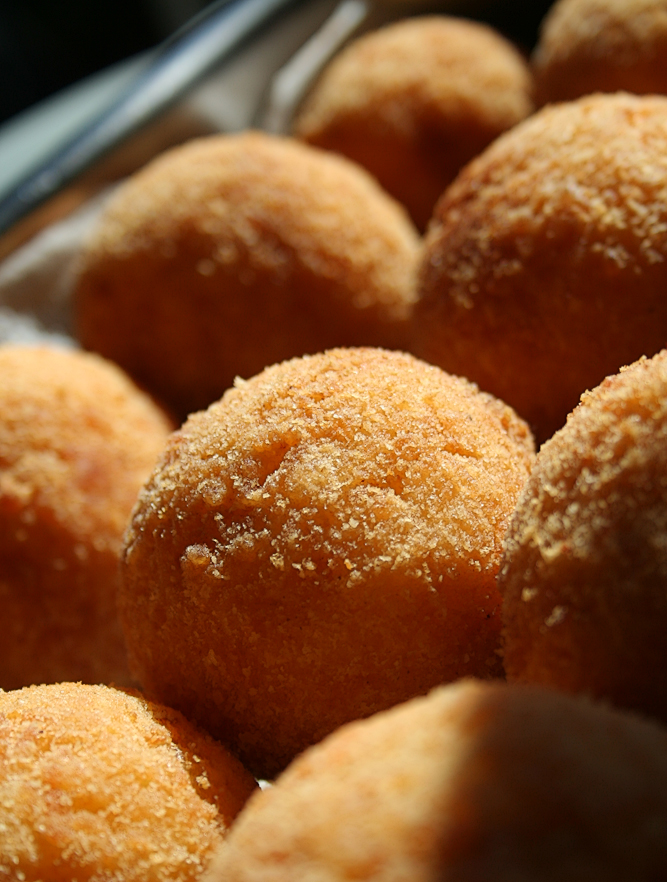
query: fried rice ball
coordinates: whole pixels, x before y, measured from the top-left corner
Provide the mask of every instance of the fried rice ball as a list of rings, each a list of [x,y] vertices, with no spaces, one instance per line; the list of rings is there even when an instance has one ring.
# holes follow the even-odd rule
[[[3,622],[0,643],[0,688],[11,689],[36,683],[75,679],[90,682],[129,682],[124,642],[116,611],[119,560],[123,533],[139,490],[150,474],[174,424],[117,367],[99,357],[73,350],[7,344],[0,347],[0,616]]]
[[[295,760],[271,789],[253,797],[241,813],[224,846],[213,858],[204,882],[291,882],[302,879],[337,882],[365,879],[375,882],[481,882],[554,882],[565,879],[651,882],[662,877],[667,861],[667,733],[660,725],[574,697],[529,687],[466,681],[443,687],[369,719],[348,724]]]
[[[466,382],[400,353],[364,348],[336,350],[275,365],[226,393],[220,402],[192,416],[175,435],[138,501],[126,538],[120,608],[133,670],[146,692],[193,718],[231,748],[258,777],[271,778],[301,750],[340,725],[467,674],[490,678],[503,675],[499,654],[499,597],[495,584],[504,532],[535,455],[529,431],[510,409]]]
[[[52,882],[156,882],[197,880],[242,806],[257,786],[253,778],[232,755],[174,711],[146,701],[141,696],[102,686],[67,683],[30,687],[0,695],[0,878],[14,882],[45,880]]]
[[[182,417],[217,400],[237,375],[248,377],[276,361],[338,345],[379,345],[401,348],[414,294],[414,274],[419,244],[418,234],[404,212],[363,170],[346,160],[289,139],[255,132],[201,138],[161,155],[122,186],[103,216],[85,250],[74,302],[79,336],[84,346],[115,360]]]
[[[619,94],[589,96],[574,102],[547,107],[497,140],[478,159],[469,164],[441,200],[427,239],[419,275],[419,301],[414,312],[413,352],[451,372],[464,375],[515,408],[529,422],[540,443],[561,427],[583,392],[642,355],[654,355],[667,341],[667,97]]]
[[[667,350],[649,359],[643,359],[607,379],[593,391],[585,394],[563,429],[541,448],[531,477],[522,496],[508,534],[498,585],[504,597],[505,659],[508,678],[606,698],[615,704],[644,711],[667,721],[667,687],[662,672],[667,664],[667,363]]]
[[[510,42],[488,25],[460,18],[433,15],[400,20],[356,39],[333,60],[316,83],[294,122],[295,135],[311,144],[344,154],[369,170],[389,193],[407,207],[417,227],[424,230],[439,197],[463,165],[483,150],[499,134],[519,122],[532,111],[532,80],[526,60]]]
[[[542,24],[538,41],[531,59],[535,82],[536,100],[541,104],[553,101],[569,100],[595,92],[613,92],[621,90],[642,94],[667,93],[667,2],[663,0],[559,0],[550,10]]]

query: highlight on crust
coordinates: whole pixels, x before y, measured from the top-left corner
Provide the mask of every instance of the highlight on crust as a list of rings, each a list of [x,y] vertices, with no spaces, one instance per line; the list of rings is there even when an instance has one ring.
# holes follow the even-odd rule
[[[503,597],[504,659],[508,678],[596,696],[667,722],[667,687],[660,673],[667,661],[664,636],[667,625],[667,490],[665,484],[667,458],[667,350],[643,359],[606,378],[600,385],[586,393],[561,430],[543,445],[509,526],[498,584]]]
[[[126,537],[119,606],[133,671],[147,693],[182,710],[230,746],[258,777],[272,777],[300,751],[345,721],[366,715],[463,675],[501,677],[499,598],[495,584],[504,531],[534,459],[530,430],[510,408],[468,383],[405,354],[375,348],[341,349],[280,363],[237,385],[206,411],[195,414],[172,436],[163,457],[139,497]]]
[[[667,333],[667,237],[667,95],[598,94],[544,108],[499,138],[461,172],[438,204],[427,235],[419,269],[418,298],[413,317],[412,351],[452,373],[464,375],[515,408],[532,427],[539,444],[561,427],[584,391],[642,355],[653,355],[664,346]]]
[[[175,711],[146,701],[138,694],[104,686],[65,683],[29,687],[0,694],[0,877],[12,880],[41,879],[62,882],[85,878],[94,882],[192,882],[199,879],[211,855],[256,785],[253,778],[231,754]]]

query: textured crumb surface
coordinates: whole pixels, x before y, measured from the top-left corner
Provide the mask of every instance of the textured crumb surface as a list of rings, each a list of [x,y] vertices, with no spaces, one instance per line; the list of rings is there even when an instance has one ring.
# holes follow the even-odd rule
[[[252,798],[213,861],[205,882],[282,882],[374,879],[378,882],[474,882],[491,879],[501,882],[560,882],[564,880],[653,880],[662,878],[667,861],[667,732],[659,726],[579,699],[533,688],[466,681],[445,687],[369,719],[347,725],[297,759],[269,790]]]
[[[64,683],[0,693],[0,878],[19,882],[155,882],[199,879],[214,847],[220,843],[226,831],[256,785],[253,778],[227,751],[172,710],[145,701],[138,695],[106,687]]]
[[[550,10],[542,25],[538,42],[531,60],[535,79],[536,99],[539,103],[574,99],[586,94],[624,90],[640,94],[667,93],[667,3],[663,0],[559,0]]]
[[[414,350],[423,358],[470,378],[514,407],[532,426],[540,443],[561,426],[583,392],[642,355],[653,355],[663,347],[667,334],[667,139],[667,97],[620,94],[595,96],[545,108],[501,137],[466,168],[442,199],[429,233],[420,270],[419,297],[414,320]]]
[[[374,349],[341,349],[276,365],[230,391],[207,411],[193,415],[171,440],[153,476],[141,494],[126,538],[120,608],[134,672],[148,692],[191,716],[232,747],[259,777],[271,777],[301,749],[349,719],[366,715],[459,676],[500,676],[498,596],[495,581],[504,531],[534,456],[531,433],[509,408],[466,383],[407,355]]]
[[[364,171],[347,160],[289,139],[254,132],[201,138],[163,154],[129,180],[112,201],[86,246],[74,299],[77,332],[84,345],[115,360],[182,415],[216,401],[237,375],[248,377],[276,361],[337,345],[403,345],[406,322],[414,299],[414,273],[419,237],[404,211]]]
[[[642,359],[587,393],[564,427],[541,450],[509,530],[499,584],[504,597],[505,661],[510,679],[538,682],[570,691],[587,692],[667,719],[667,689],[662,675],[667,659],[664,635],[667,623],[667,351],[650,359]]]
[[[424,229],[437,200],[462,166],[501,133],[531,113],[531,78],[527,63],[512,44],[486,24],[446,16],[423,16],[396,22],[359,38],[336,57],[315,85],[293,126],[297,136],[308,142],[344,154],[371,171],[390,194],[405,205],[419,228]]]
[[[124,645],[115,607],[122,536],[139,489],[150,474],[172,428],[165,414],[116,367],[96,356],[72,350],[4,344],[0,349],[0,612],[4,626],[0,646],[0,687],[7,688],[69,679],[125,683],[128,679]]]

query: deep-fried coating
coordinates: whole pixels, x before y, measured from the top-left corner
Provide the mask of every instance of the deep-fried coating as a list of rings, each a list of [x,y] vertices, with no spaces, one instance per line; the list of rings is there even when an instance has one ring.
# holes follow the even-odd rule
[[[253,797],[240,815],[224,847],[213,859],[205,882],[292,882],[304,879],[333,882],[371,879],[375,882],[558,882],[565,879],[650,882],[663,877],[667,860],[667,733],[659,725],[576,698],[534,688],[467,681],[442,688],[367,720],[349,724],[297,759],[271,789]]]
[[[150,482],[141,494],[126,538],[120,608],[133,670],[146,691],[200,723],[231,748],[258,777],[272,777],[302,749],[347,720],[366,715],[462,675],[499,676],[499,601],[495,581],[504,531],[533,459],[532,437],[510,409],[468,384],[404,354],[372,349],[341,349],[276,365],[230,391],[206,412],[194,414],[173,437]]]
[[[508,677],[607,698],[617,704],[651,713],[667,722],[667,684],[662,673],[667,665],[667,396],[667,350],[650,359],[644,359],[608,379],[584,397],[565,425],[539,452],[533,474],[520,501],[508,535],[499,586],[504,596],[505,658]]]
[[[526,61],[510,42],[486,24],[444,16],[428,16],[402,20],[362,36],[340,53],[322,74],[297,117],[294,128],[297,136],[312,144],[339,152],[358,162],[376,176],[385,189],[406,206],[418,227],[424,230],[438,198],[463,165],[484,149],[495,137],[527,116],[532,111],[532,81]]]
[[[203,138],[163,154],[127,182],[113,200],[87,247],[75,299],[79,336],[85,346],[113,359],[183,416],[218,399],[237,375],[248,377],[276,361],[338,345],[403,345],[405,326],[414,297],[414,272],[418,251],[418,235],[404,212],[364,171],[347,160],[294,141],[254,132]]]
[[[14,882],[77,882],[159,882],[197,880],[256,784],[253,778],[225,749],[172,710],[145,701],[142,697],[102,686],[63,683],[0,693],[0,878]]]
[[[637,358],[660,351],[667,338],[667,98],[619,94],[594,96],[546,108],[501,137],[465,169],[441,200],[427,240],[420,272],[420,299],[415,310],[413,347],[417,354],[449,371],[468,377],[515,408],[531,425],[540,442],[562,426],[582,392]]]
[[[0,688],[12,689],[35,683],[75,679],[89,682],[128,683],[125,647],[116,612],[118,565],[123,533],[140,487],[150,473],[172,427],[163,412],[116,367],[96,356],[74,351],[7,345],[0,347],[0,617],[3,625],[0,641]]]
[[[642,94],[667,93],[667,2],[663,0],[559,0],[552,7],[543,22],[531,62],[535,80],[536,100],[540,103],[573,99],[595,92],[611,92],[622,90]]]

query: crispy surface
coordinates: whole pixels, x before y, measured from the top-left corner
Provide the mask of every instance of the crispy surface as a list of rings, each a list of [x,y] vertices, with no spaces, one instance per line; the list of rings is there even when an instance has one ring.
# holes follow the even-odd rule
[[[299,751],[339,725],[466,674],[498,676],[499,597],[495,586],[502,536],[533,459],[532,437],[510,409],[469,385],[407,355],[372,349],[339,350],[274,366],[232,390],[206,412],[193,415],[173,437],[152,478],[141,495],[126,537],[120,610],[135,673],[148,692],[197,720],[232,748],[259,777],[272,777]]]
[[[116,367],[98,357],[75,351],[7,345],[0,347],[0,609],[3,625],[0,647],[0,688],[15,688],[33,683],[75,679],[93,682],[128,682],[124,643],[115,612],[118,564],[124,530],[139,489],[150,473],[172,427],[163,413]]]
[[[515,680],[532,681],[567,690],[603,696],[620,705],[637,708],[667,720],[667,688],[661,673],[667,662],[665,635],[667,620],[667,351],[640,361],[588,392],[565,426],[539,452],[536,465],[510,526],[499,585],[504,596],[505,658],[508,676]]]
[[[403,210],[387,196],[365,172],[348,161],[300,143],[255,132],[202,138],[163,154],[128,181],[113,200],[88,245],[75,298],[78,332],[84,345],[115,360],[182,415],[216,401],[237,375],[249,377],[275,361],[336,345],[365,344],[393,346],[403,345],[405,325],[414,297],[414,271],[419,238]]]
[[[653,880],[662,876],[667,858],[667,735],[659,726],[575,698],[532,688],[466,681],[440,689],[372,718],[347,725],[297,759],[271,789],[255,796],[242,812],[225,845],[214,858],[205,882],[293,882],[304,878],[330,882],[372,879],[376,882],[469,882],[559,882],[563,879]]]
[[[129,694],[107,687],[65,683],[0,693],[0,878],[20,882],[77,882],[156,882],[198,879],[212,852],[256,785],[253,778],[225,749],[196,729],[176,712],[147,702],[137,694]]]
[[[466,168],[439,203],[437,218],[430,230],[420,271],[419,300],[415,311],[413,348],[420,356],[452,372],[467,376],[514,407],[531,424],[540,442],[560,428],[582,392],[626,364],[662,349],[667,333],[667,98],[619,94],[594,96],[546,108],[501,137]]]
[[[419,229],[425,228],[437,200],[462,166],[500,134],[530,114],[532,81],[526,62],[512,44],[486,24],[445,16],[424,16],[397,22],[358,38],[335,58],[317,81],[295,121],[295,135],[312,144],[339,152],[360,163],[377,177],[386,190],[407,207]]]
[[[535,79],[536,97],[539,103],[571,99],[595,92],[611,92],[622,90],[643,94],[667,92],[667,3],[663,0],[559,0],[550,10],[543,23],[531,61]]]

